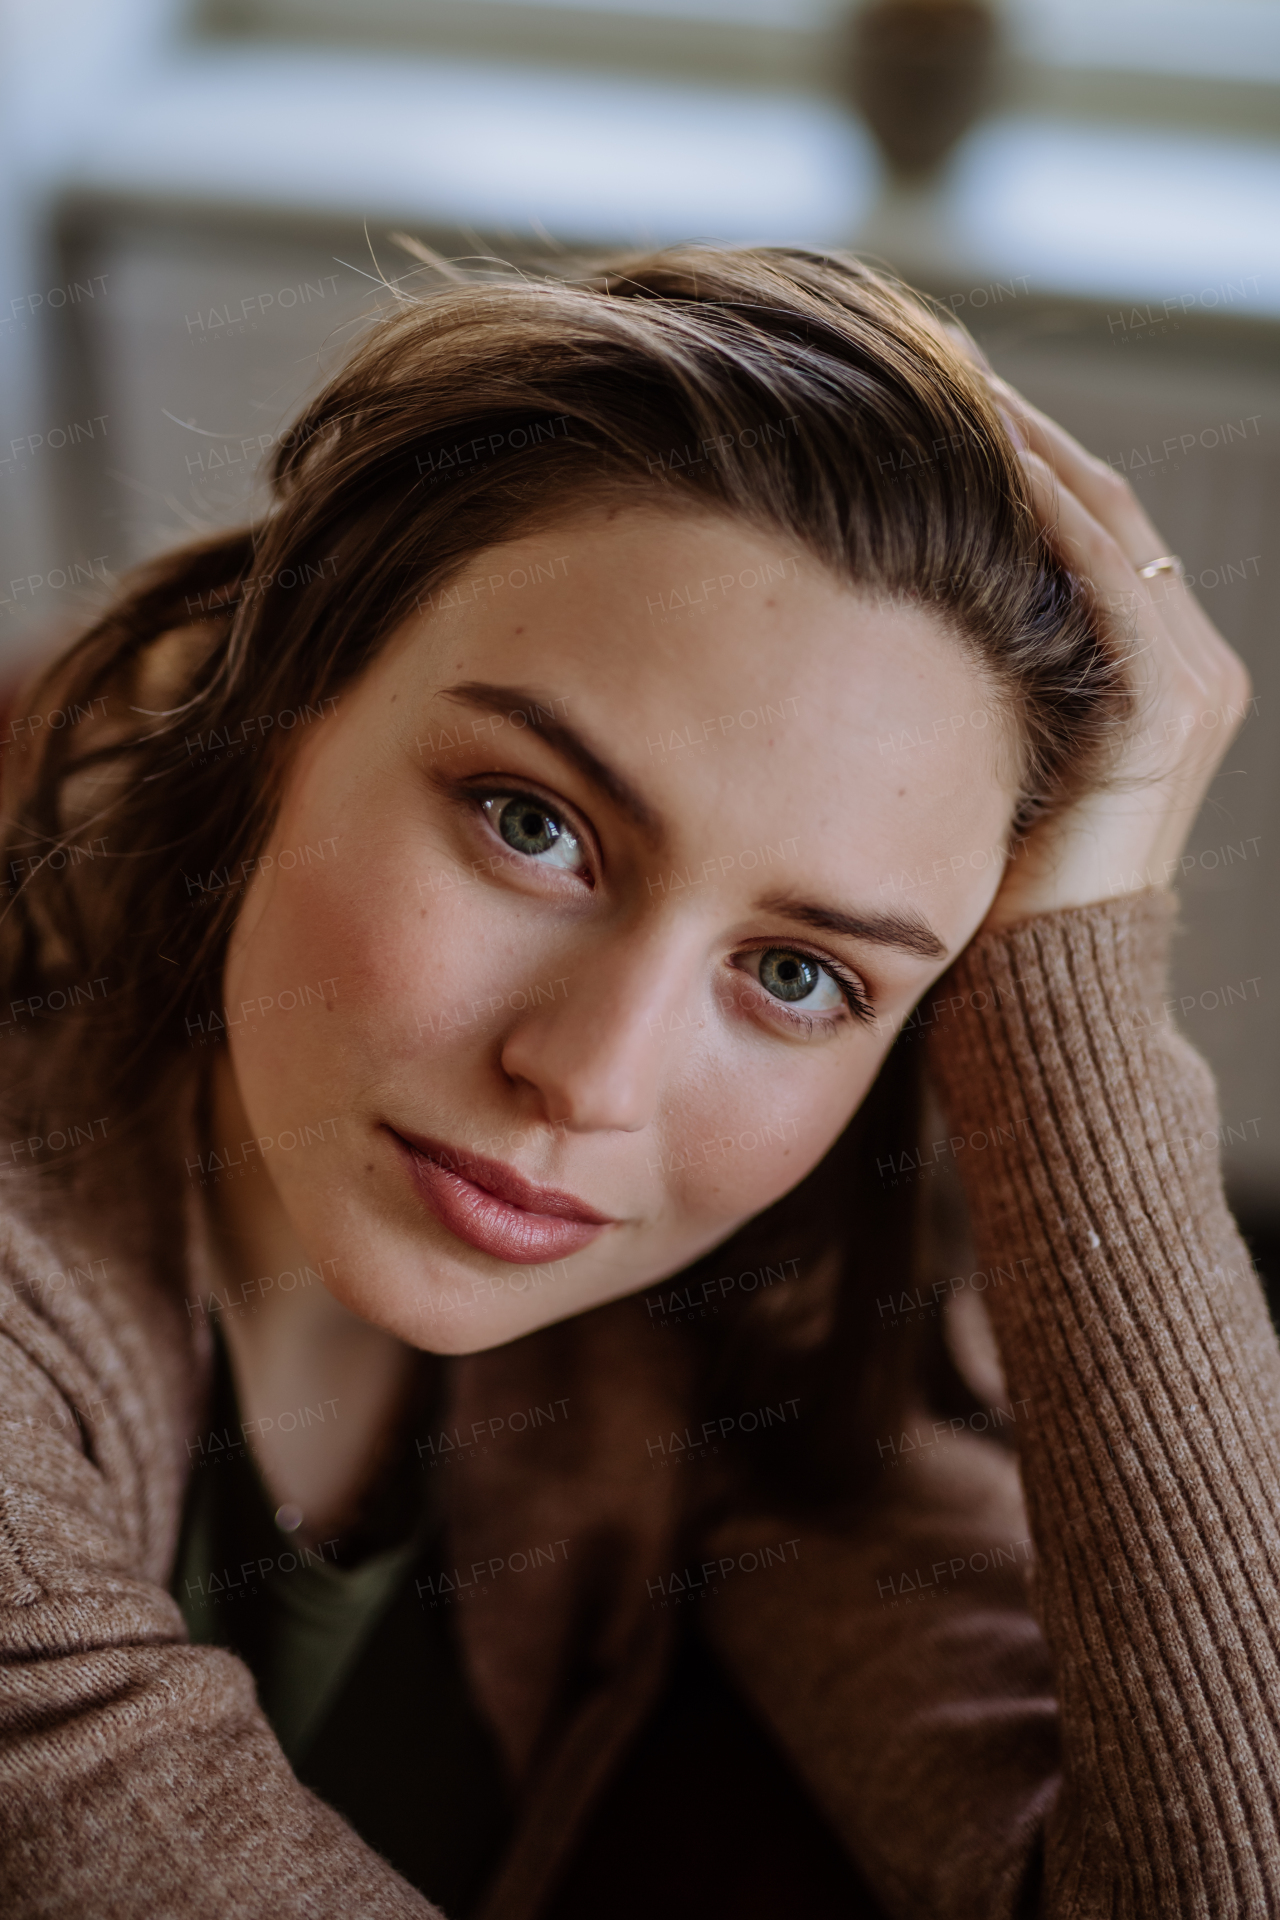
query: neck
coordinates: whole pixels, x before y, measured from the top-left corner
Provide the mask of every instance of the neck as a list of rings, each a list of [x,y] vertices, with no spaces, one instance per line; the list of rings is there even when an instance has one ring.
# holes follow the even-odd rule
[[[303,1513],[300,1537],[321,1539],[348,1524],[376,1473],[383,1447],[416,1371],[420,1356],[399,1339],[353,1314],[323,1283],[324,1268],[306,1248],[264,1168],[211,1189],[209,1201],[211,1255],[226,1299],[246,1303],[224,1309],[220,1322],[230,1358],[241,1415],[259,1471],[275,1506],[294,1505]],[[217,1151],[250,1135],[229,1059],[221,1052],[214,1063],[209,1110],[209,1142]],[[287,1290],[260,1285],[265,1276],[316,1274],[323,1276]],[[280,1421],[304,1407],[312,1410],[305,1420]]]

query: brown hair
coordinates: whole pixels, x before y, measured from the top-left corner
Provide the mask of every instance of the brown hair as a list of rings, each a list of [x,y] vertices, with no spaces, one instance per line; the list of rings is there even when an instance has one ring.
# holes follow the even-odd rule
[[[50,1023],[27,1099],[56,1107],[73,1045],[77,1084],[120,1111],[139,1114],[190,1063],[188,1018],[218,1001],[222,960],[240,895],[234,882],[268,835],[293,731],[331,706],[406,616],[490,545],[553,523],[579,503],[608,497],[726,513],[788,537],[852,586],[931,605],[981,664],[1016,719],[1024,760],[1015,834],[1096,780],[1108,731],[1128,711],[1124,681],[1097,636],[1086,601],[1036,527],[1019,463],[975,359],[921,298],[851,258],[789,250],[684,248],[624,260],[579,278],[459,277],[379,318],[342,370],[284,437],[272,465],[270,507],[255,526],[175,550],[140,570],[105,616],[42,677],[39,700],[96,717],[53,733],[9,769],[3,854],[12,894],[0,923],[4,996],[56,1005],[94,976],[106,992]],[[219,759],[208,742],[243,737],[247,720],[263,743],[258,752]]]

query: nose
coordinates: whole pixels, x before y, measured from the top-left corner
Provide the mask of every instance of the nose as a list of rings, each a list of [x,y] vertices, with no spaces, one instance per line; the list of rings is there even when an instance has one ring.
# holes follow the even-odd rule
[[[582,963],[561,998],[528,1011],[506,1035],[500,1059],[507,1076],[536,1090],[547,1123],[574,1132],[612,1131],[639,1132],[651,1123],[657,1111],[666,1064],[668,1016],[686,973],[674,955],[659,956],[652,941],[624,931]]]

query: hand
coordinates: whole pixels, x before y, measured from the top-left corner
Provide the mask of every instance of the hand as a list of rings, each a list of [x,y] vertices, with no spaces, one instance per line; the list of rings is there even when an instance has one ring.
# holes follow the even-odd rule
[[[1135,720],[1128,736],[1120,740],[1109,788],[1086,796],[1065,813],[1034,828],[1008,868],[982,931],[996,931],[1030,915],[1102,901],[1127,890],[1168,884],[1215,772],[1248,707],[1252,688],[1246,668],[1208,620],[1179,574],[1166,572],[1144,580],[1136,570],[1168,551],[1126,481],[998,379],[987,374],[996,399],[1019,440],[1035,509],[1056,552],[1090,590],[1105,639],[1126,659],[1136,697]]]

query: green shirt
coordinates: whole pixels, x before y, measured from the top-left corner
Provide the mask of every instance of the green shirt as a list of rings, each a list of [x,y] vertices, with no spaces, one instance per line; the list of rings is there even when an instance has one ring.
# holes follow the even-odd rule
[[[182,1609],[193,1642],[226,1646],[243,1658],[255,1676],[260,1702],[297,1776],[333,1806],[411,1882],[452,1915],[465,1916],[484,1889],[510,1829],[510,1795],[496,1744],[470,1694],[458,1655],[451,1610],[431,1600],[440,1566],[442,1523],[434,1494],[436,1469],[423,1465],[410,1436],[383,1481],[359,1539],[322,1541],[310,1548],[280,1529],[240,1425],[230,1364],[218,1335],[212,1425],[197,1447],[171,1590]]]

